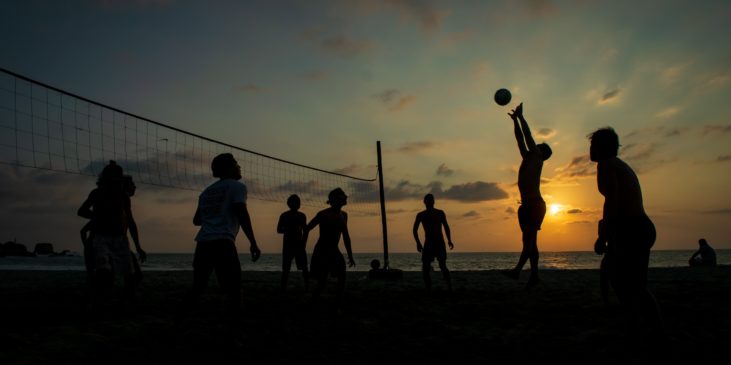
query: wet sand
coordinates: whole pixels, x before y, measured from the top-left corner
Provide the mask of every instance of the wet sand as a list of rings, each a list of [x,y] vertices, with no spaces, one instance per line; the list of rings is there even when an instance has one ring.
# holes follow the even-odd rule
[[[597,270],[542,271],[542,284],[530,290],[524,290],[527,271],[521,281],[511,281],[495,271],[453,272],[454,293],[446,292],[439,271],[433,272],[434,290],[425,292],[420,273],[407,271],[401,281],[371,281],[361,272],[349,272],[346,293],[338,307],[335,303],[333,280],[328,287],[330,291],[317,300],[304,293],[299,272],[292,272],[287,293],[279,294],[279,272],[243,272],[244,314],[236,327],[223,314],[223,299],[214,280],[198,306],[181,319],[175,319],[192,281],[192,272],[146,272],[135,303],[120,306],[110,302],[96,313],[87,308],[84,272],[0,271],[0,358],[3,364],[30,363],[148,363],[152,364],[263,361],[267,363],[315,362],[319,364],[444,363],[476,364],[539,361],[543,363],[588,362],[595,364],[660,362],[717,361],[728,358],[726,347],[731,339],[731,266],[710,269],[666,268],[650,270],[650,287],[657,298],[665,319],[669,339],[660,341],[645,331],[639,335],[640,342],[628,340],[616,296],[606,306],[600,298]]]

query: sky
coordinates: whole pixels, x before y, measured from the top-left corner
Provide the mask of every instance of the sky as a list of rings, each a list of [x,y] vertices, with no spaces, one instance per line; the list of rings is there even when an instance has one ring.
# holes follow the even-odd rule
[[[507,113],[521,101],[536,141],[550,143],[554,153],[544,166],[541,190],[549,209],[537,242],[542,251],[591,251],[604,202],[596,187],[596,167],[588,158],[588,133],[609,125],[620,134],[620,156],[638,172],[647,212],[657,226],[658,236],[654,249],[694,249],[702,236],[715,248],[731,248],[731,45],[731,3],[724,1],[443,1],[389,0],[319,1],[220,1],[134,0],[32,1],[0,2],[0,67],[100,102],[210,138],[297,163],[368,178],[376,177],[375,141],[382,141],[390,252],[415,252],[411,228],[425,193],[436,191],[436,208],[446,211],[456,252],[519,251],[517,170],[521,160]],[[36,242],[53,242],[58,250],[82,251],[77,232],[85,222],[75,212],[96,181],[91,177],[0,165],[0,242],[14,239],[31,247]],[[132,206],[147,252],[192,252],[196,230],[192,223],[198,192],[140,185]],[[264,253],[281,252],[281,237],[275,233],[276,222],[286,203],[249,200],[255,233]],[[349,224],[355,252],[381,252],[380,217],[352,215]],[[492,97],[498,88],[508,88],[514,97],[508,106],[497,106]],[[247,242],[241,233],[236,243],[246,253]],[[303,211],[311,219],[319,208],[306,206]]]

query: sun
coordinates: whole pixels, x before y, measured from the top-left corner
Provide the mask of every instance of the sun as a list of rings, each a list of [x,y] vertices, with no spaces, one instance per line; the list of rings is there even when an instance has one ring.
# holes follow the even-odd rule
[[[555,215],[559,213],[561,210],[561,205],[559,204],[551,204],[549,210],[549,211],[551,215]]]

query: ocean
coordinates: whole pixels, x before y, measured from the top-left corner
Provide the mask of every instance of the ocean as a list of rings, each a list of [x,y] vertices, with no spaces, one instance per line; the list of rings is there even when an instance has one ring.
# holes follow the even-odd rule
[[[452,271],[462,271],[508,269],[513,267],[518,259],[520,253],[494,253],[485,252],[481,253],[448,253],[447,266]],[[84,271],[84,260],[82,256],[40,256],[38,257],[0,257],[0,270],[47,270]],[[583,252],[541,252],[539,268],[553,270],[598,269],[601,257],[589,251]],[[144,271],[175,271],[192,270],[193,253],[150,253],[148,257],[148,261],[142,265]],[[681,267],[688,266],[688,261],[694,250],[659,250],[651,252],[650,267]],[[263,254],[256,263],[252,263],[248,254],[239,254],[243,271],[281,271],[281,254]],[[390,253],[389,258],[391,268],[406,271],[421,271],[420,253]],[[376,259],[383,263],[383,253],[355,253],[354,257],[357,265],[348,271],[369,271],[371,260]],[[731,265],[731,250],[716,250],[719,265]],[[433,266],[438,270],[436,261]],[[293,262],[292,269],[296,270]]]

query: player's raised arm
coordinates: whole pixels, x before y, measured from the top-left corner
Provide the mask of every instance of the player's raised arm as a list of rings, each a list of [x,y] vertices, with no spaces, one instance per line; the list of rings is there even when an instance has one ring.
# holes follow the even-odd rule
[[[513,121],[514,127],[514,132],[521,156],[525,159],[526,153],[527,155],[528,150],[526,146],[523,134],[518,120],[522,115],[522,102],[517,108],[512,111],[512,113],[507,113]]]
[[[533,138],[528,124],[523,114],[523,104],[521,103],[516,109],[515,113],[520,122],[524,138],[527,145],[528,151],[536,151],[536,144]]]

